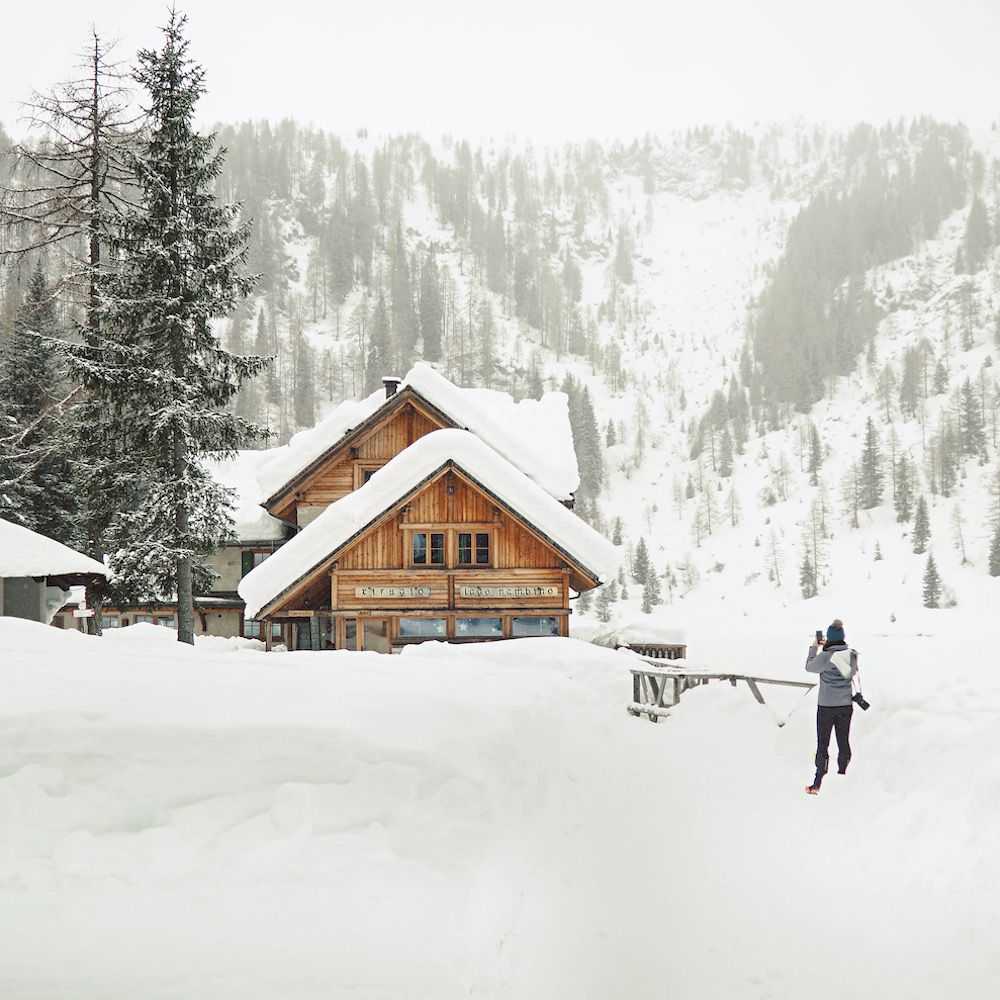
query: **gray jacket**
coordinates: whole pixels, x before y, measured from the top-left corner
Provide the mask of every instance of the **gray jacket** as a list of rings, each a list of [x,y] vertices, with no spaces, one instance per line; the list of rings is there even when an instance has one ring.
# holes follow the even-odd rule
[[[838,643],[818,653],[814,646],[810,646],[805,667],[807,671],[820,674],[818,705],[823,707],[850,706],[852,698],[852,679],[857,673],[857,654],[844,643]],[[846,677],[840,666],[848,671]]]

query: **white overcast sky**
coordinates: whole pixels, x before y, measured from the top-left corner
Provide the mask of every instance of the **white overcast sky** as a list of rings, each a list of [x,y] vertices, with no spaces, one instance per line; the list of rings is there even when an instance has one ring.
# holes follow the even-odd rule
[[[745,124],[796,117],[839,124],[923,113],[980,126],[1000,117],[1000,0],[691,0],[687,3],[571,0],[341,0],[177,1],[188,20],[193,55],[206,69],[209,92],[201,106],[202,123],[288,116],[342,133],[365,126],[375,133],[406,130],[476,136],[517,134],[542,139],[627,136],[705,122]],[[92,24],[104,35],[118,37],[122,56],[156,43],[168,4],[146,0],[49,0],[36,4],[3,2],[0,33],[5,39],[0,66],[0,122],[16,133],[21,99],[67,76]]]

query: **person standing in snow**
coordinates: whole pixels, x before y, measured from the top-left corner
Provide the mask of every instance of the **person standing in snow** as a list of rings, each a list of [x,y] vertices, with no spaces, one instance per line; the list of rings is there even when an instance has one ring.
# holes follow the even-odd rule
[[[849,734],[853,710],[852,697],[852,680],[857,672],[857,654],[846,645],[843,622],[836,618],[828,628],[822,651],[819,650],[820,638],[816,638],[809,650],[805,667],[807,671],[820,674],[817,716],[817,747],[815,759],[815,777],[811,785],[806,787],[806,792],[814,795],[819,793],[822,780],[828,769],[829,759],[828,751],[831,734],[835,730],[838,747],[838,773],[845,774],[851,758]]]

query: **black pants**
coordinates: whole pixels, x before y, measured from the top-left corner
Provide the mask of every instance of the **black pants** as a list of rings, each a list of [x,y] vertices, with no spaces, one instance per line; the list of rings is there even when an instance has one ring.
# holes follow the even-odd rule
[[[829,762],[828,750],[830,741],[831,732],[835,731],[838,745],[838,769],[840,773],[845,773],[851,758],[849,735],[851,720],[853,712],[853,705],[843,706],[818,706],[817,715],[817,748],[815,760],[816,772],[813,787],[820,787],[823,776],[827,773]]]

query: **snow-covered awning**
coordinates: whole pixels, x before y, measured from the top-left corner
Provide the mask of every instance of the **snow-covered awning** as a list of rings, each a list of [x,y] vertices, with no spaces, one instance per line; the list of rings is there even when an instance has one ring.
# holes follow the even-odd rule
[[[107,568],[101,563],[51,538],[14,523],[0,519],[0,577],[8,578],[83,575],[107,575]]]
[[[246,603],[246,617],[252,617],[319,569],[331,557],[389,511],[406,500],[413,491],[449,464],[465,475],[529,527],[546,538],[576,567],[597,582],[608,582],[617,571],[618,555],[614,546],[519,469],[470,432],[450,429],[436,431],[424,436],[385,465],[363,486],[332,504],[323,513],[240,581],[239,593]]]
[[[579,486],[579,473],[574,449],[566,394],[559,392],[546,393],[541,400],[525,399],[516,403],[509,394],[495,390],[459,388],[426,363],[417,363],[401,381],[399,391],[410,388],[457,426],[473,432],[558,500],[569,500]],[[325,454],[336,448],[345,437],[383,408],[399,402],[380,389],[361,401],[345,401],[313,428],[300,432],[285,446],[273,450],[260,467],[261,502],[275,496]]]

